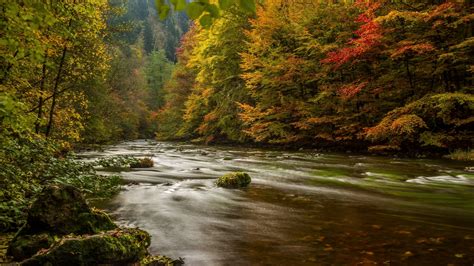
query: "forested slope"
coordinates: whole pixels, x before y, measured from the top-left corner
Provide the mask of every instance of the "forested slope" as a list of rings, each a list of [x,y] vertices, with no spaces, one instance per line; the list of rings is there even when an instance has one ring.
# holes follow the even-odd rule
[[[269,0],[258,6],[256,16],[252,16],[235,9],[226,10],[209,29],[197,25],[182,42],[176,70],[167,88],[167,103],[158,116],[158,137],[163,139],[196,139],[207,142],[226,141],[347,148],[376,151],[425,151],[444,152],[472,148],[474,118],[473,75],[473,8],[469,1],[412,1],[408,3],[397,1],[345,1],[341,4],[330,1],[309,1]]]

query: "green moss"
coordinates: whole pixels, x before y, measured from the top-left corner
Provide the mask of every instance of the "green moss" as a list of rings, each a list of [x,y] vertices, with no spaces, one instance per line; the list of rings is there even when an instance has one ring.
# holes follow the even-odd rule
[[[148,255],[147,249],[150,244],[150,235],[145,231],[138,229],[118,229],[100,234],[90,236],[72,237],[65,237],[60,241],[53,244],[49,249],[39,252],[32,257],[22,262],[22,265],[43,265],[47,264],[58,265],[78,264],[83,265],[110,264],[132,264],[140,261]]]
[[[113,222],[108,215],[104,212],[99,210],[93,210],[89,213],[80,213],[77,222],[77,227],[76,232],[81,234],[98,233],[104,231],[112,230],[118,227]]]
[[[44,189],[33,203],[28,213],[27,223],[22,227],[11,242],[7,254],[17,260],[21,260],[30,257],[42,249],[47,248],[54,242],[55,238],[60,239],[61,236],[72,234],[79,235],[99,233],[105,231],[116,229],[117,227],[106,213],[89,207],[79,191],[75,188],[68,185],[51,185]]]
[[[168,257],[164,256],[148,256],[143,259],[140,263],[140,265],[149,266],[177,266],[184,265],[184,261],[181,258],[177,260],[174,260]]]
[[[230,173],[225,175],[221,177],[216,181],[216,185],[220,187],[229,188],[240,188],[245,187],[249,185],[251,181],[251,177],[246,173],[240,172],[236,172],[234,173]]]
[[[19,261],[30,257],[37,253],[39,250],[49,248],[54,242],[54,237],[47,233],[41,233],[43,234],[29,235],[24,235],[15,237],[14,241],[12,241],[7,251],[7,255],[13,257],[14,259]]]
[[[51,234],[64,235],[72,233],[77,234],[90,234],[113,229],[117,227],[105,213],[97,210],[92,210],[88,205],[78,189],[68,185],[52,185],[45,188],[32,205],[28,212],[27,224],[20,230],[19,235],[29,235],[39,233],[47,232]]]
[[[138,162],[131,163],[130,166],[132,168],[150,168],[154,166],[154,163],[152,159],[150,158],[142,158],[141,160],[140,158]]]

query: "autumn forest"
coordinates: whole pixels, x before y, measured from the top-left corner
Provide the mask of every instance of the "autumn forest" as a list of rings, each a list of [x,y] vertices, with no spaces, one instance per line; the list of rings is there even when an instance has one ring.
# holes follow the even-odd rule
[[[111,198],[121,190],[123,175],[115,175],[116,169],[145,167],[146,160],[127,155],[115,157],[100,156],[95,161],[75,155],[127,141],[145,139],[159,143],[188,143],[202,147],[221,145],[274,150],[349,153],[400,158],[433,158],[447,162],[472,162],[474,139],[474,8],[472,1],[431,0],[413,1],[365,0],[346,1],[246,0],[232,1],[134,0],[45,1],[2,0],[1,5],[0,63],[0,231],[6,234],[0,238],[0,246],[5,245],[6,258],[32,265],[66,263],[54,253],[57,237],[82,231],[49,232],[49,239],[16,246],[18,234],[10,245],[4,244],[13,238],[9,234],[37,219],[36,224],[50,223],[28,210],[47,208],[34,200],[62,186],[80,191],[82,196],[67,191],[76,203],[83,198],[94,207],[98,199]],[[143,233],[117,227],[93,208],[83,210],[94,219],[88,232],[115,230],[132,246],[143,240]],[[94,260],[83,264],[139,262],[144,265],[181,265],[182,259],[144,256],[148,251],[139,250],[132,254],[120,255],[123,260]],[[47,248],[55,242],[45,254],[26,251],[25,246]],[[463,195],[464,208],[472,208],[472,196]],[[55,227],[67,228],[64,221],[56,221]],[[110,247],[103,254],[116,254],[116,249]],[[467,188],[472,189],[472,173],[468,178]],[[32,225],[26,235],[37,233]],[[463,171],[472,172],[472,167],[466,166]],[[465,263],[474,258],[464,255]],[[103,175],[104,168],[112,173]]]

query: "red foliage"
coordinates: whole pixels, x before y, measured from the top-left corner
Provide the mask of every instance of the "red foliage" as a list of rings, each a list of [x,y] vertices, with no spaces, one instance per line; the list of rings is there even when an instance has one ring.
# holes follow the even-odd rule
[[[350,61],[363,55],[369,51],[374,47],[378,46],[383,36],[381,25],[374,20],[376,17],[375,11],[381,6],[381,2],[375,2],[360,0],[356,1],[357,6],[365,11],[355,19],[355,22],[362,23],[358,30],[353,33],[359,36],[348,41],[349,47],[345,47],[335,51],[329,52],[326,58],[321,61],[323,63],[335,64],[335,69]]]
[[[355,83],[349,84],[340,88],[338,91],[339,95],[344,99],[349,99],[353,97],[359,93],[368,83],[369,82],[364,82],[360,83]]]

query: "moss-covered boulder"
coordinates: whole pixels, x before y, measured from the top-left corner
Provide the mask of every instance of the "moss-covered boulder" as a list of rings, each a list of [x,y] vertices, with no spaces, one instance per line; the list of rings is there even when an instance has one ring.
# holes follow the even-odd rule
[[[44,188],[43,190],[28,210],[28,216],[26,224],[19,233],[21,235],[33,234],[47,232],[59,235],[64,235],[72,233],[77,234],[90,234],[114,229],[118,228],[104,212],[92,210],[88,205],[79,190],[73,186],[65,185],[51,185]]]
[[[140,265],[145,266],[179,266],[184,265],[184,262],[182,258],[177,259],[179,260],[174,260],[168,257],[164,256],[148,256],[146,257],[140,261]]]
[[[215,184],[220,187],[229,188],[242,188],[248,186],[251,182],[251,178],[247,173],[241,172],[234,172],[236,173],[232,173],[226,174],[218,179]]]
[[[7,255],[13,257],[16,261],[20,261],[30,257],[37,253],[40,250],[49,248],[55,241],[55,237],[47,233],[40,233],[42,234],[30,235],[20,235],[15,237],[11,243],[8,248]]]
[[[127,228],[129,229],[118,229],[94,235],[76,236],[68,236],[55,243],[48,249],[42,250],[32,257],[21,262],[22,265],[93,265],[102,264],[125,265],[139,262],[148,255],[147,249],[150,244],[150,235],[144,230]]]
[[[30,257],[35,254],[40,250],[49,248],[55,241],[65,235],[72,234],[78,235],[93,234],[105,231],[116,229],[117,227],[112,221],[107,214],[101,211],[90,208],[78,189],[67,185],[51,185],[43,189],[43,190],[29,208],[27,222],[14,237],[9,246],[7,251],[7,255],[12,257],[16,260],[22,260]]]

